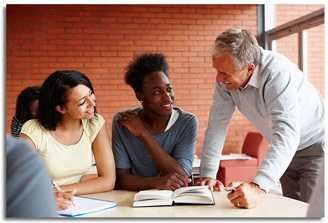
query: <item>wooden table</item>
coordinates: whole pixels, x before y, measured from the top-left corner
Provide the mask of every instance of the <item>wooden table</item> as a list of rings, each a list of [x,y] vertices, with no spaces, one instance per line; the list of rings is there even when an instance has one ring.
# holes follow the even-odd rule
[[[227,198],[227,192],[214,192],[216,205],[181,205],[173,206],[151,207],[133,208],[132,203],[135,192],[119,190],[115,190],[110,192],[87,195],[86,197],[96,198],[106,200],[111,200],[117,202],[117,207],[103,211],[89,214],[82,217],[113,218],[190,218],[267,218],[301,218],[306,216],[308,205],[309,204],[275,194],[267,194],[263,202],[253,209],[241,209],[233,207]]]

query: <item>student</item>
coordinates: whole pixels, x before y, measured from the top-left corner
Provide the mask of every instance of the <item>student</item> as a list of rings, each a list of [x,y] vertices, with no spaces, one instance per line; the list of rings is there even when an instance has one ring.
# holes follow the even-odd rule
[[[25,123],[22,129],[21,136],[31,143],[38,152],[43,160],[48,170],[50,177],[65,191],[75,191],[76,195],[83,194],[94,193],[108,191],[113,189],[115,182],[115,166],[109,140],[107,134],[103,117],[97,113],[95,108],[96,102],[94,90],[90,81],[86,76],[78,71],[72,70],[64,70],[53,72],[44,82],[40,90],[39,112],[38,119],[33,119]],[[98,174],[96,175],[86,175],[87,171],[92,167],[93,161],[94,156]]]
[[[51,184],[46,170],[38,156],[30,147],[27,143],[22,140],[18,140],[12,137],[7,137],[6,140],[6,217],[25,218],[48,217],[57,217],[56,209],[56,205],[53,193],[52,194]]]
[[[38,106],[38,102],[40,91],[40,87],[36,86],[31,86],[33,87],[28,87],[26,88],[18,95],[16,103],[16,108],[15,115],[12,119],[11,126],[11,135],[15,137],[19,137],[21,130],[22,127],[25,122],[33,118],[36,118]]]
[[[141,102],[142,107],[140,107],[119,113],[113,118],[112,133],[112,145],[115,158],[117,175],[117,182],[116,187],[120,189],[133,190],[140,190],[153,188],[173,190],[188,184],[188,178],[191,174],[194,151],[196,142],[197,130],[197,121],[194,115],[174,106],[174,95],[173,88],[168,76],[168,65],[163,54],[145,54],[136,58],[128,67],[125,76],[125,80],[134,90],[137,100]]]
[[[219,164],[220,157],[229,122],[236,107],[251,121],[270,143],[270,147],[257,173],[252,182],[245,182],[236,188],[235,192],[230,193],[228,197],[236,207],[245,208],[253,207],[264,198],[264,194],[269,191],[280,179],[283,195],[295,199],[308,202],[319,174],[319,164],[323,158],[324,124],[324,105],[320,94],[306,78],[303,73],[291,61],[281,54],[262,49],[257,43],[256,39],[248,31],[234,28],[227,30],[219,35],[215,41],[212,59],[214,69],[218,72],[213,104],[211,108],[208,127],[206,132],[201,161],[201,171],[202,183],[214,188],[217,183],[215,179]]]

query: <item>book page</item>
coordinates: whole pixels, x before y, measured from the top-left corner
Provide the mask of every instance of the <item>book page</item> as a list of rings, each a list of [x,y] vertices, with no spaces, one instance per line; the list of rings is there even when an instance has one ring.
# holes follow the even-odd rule
[[[214,198],[212,193],[208,187],[209,186],[190,186],[192,187],[187,187],[181,188],[175,191],[175,195],[174,200],[175,203],[180,203],[199,204],[214,204]]]
[[[155,190],[151,189],[153,190],[145,190],[137,192],[134,198],[134,201],[148,200],[151,199],[155,200],[166,199],[164,200],[172,199],[173,193],[173,191],[167,190]]]
[[[142,191],[139,191],[139,192],[135,194],[132,207],[140,207],[157,206],[161,206],[172,205],[173,201],[173,191],[167,190],[146,190]]]
[[[174,196],[175,197],[183,193],[201,193],[204,189],[208,189],[208,186],[189,186],[185,187],[182,187],[176,190],[175,189]]]

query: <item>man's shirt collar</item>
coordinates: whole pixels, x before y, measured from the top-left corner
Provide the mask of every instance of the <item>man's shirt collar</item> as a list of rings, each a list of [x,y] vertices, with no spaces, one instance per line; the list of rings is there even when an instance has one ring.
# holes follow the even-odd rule
[[[240,91],[241,89],[241,91],[247,88],[249,85],[254,87],[257,88],[259,87],[258,72],[258,65],[256,65],[252,75],[247,84],[243,87],[239,88]]]

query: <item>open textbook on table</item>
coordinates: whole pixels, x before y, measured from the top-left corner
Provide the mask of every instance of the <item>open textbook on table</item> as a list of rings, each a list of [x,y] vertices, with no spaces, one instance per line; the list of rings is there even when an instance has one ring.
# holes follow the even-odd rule
[[[64,216],[68,216],[72,217],[86,214],[112,208],[117,206],[116,202],[111,201],[101,200],[92,198],[88,198],[84,197],[74,196],[73,199],[73,205],[72,205],[68,208],[64,210],[58,211],[58,214]]]
[[[161,206],[166,206],[176,204],[215,204],[215,203],[212,191],[206,186],[190,186],[188,187],[183,187],[178,189],[174,191],[168,190],[144,190],[139,192],[135,194],[133,203],[133,207]]]

